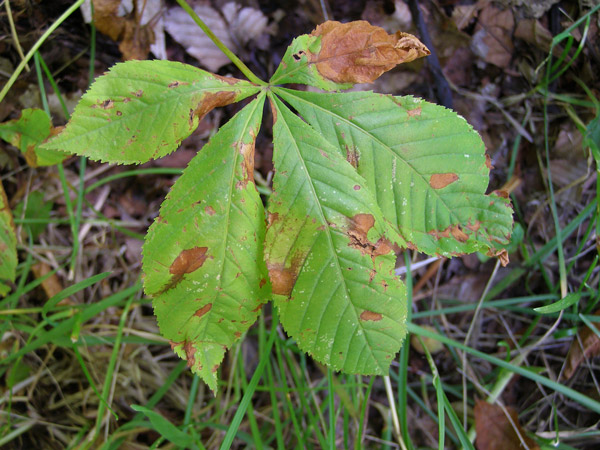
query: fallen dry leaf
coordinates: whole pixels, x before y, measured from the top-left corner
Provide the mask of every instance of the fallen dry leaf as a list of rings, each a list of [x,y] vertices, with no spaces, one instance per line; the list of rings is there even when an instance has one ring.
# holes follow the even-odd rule
[[[209,6],[199,5],[193,9],[212,31],[228,48],[237,53],[241,48],[251,40],[255,40],[266,30],[268,19],[257,9],[250,7],[241,7],[232,1],[222,7],[221,13]],[[207,69],[214,72],[231,61],[221,52],[204,32],[200,29],[186,12],[181,7],[173,7],[166,12],[165,19],[165,27],[168,33]]]
[[[471,47],[473,51],[485,61],[505,69],[509,66],[513,53],[514,46],[512,40],[512,36],[514,25],[514,18],[512,12],[508,9],[502,10],[489,3],[480,12]]]
[[[314,63],[322,76],[337,83],[370,83],[377,79],[383,73],[390,70],[399,64],[409,62],[421,57],[429,55],[430,51],[413,35],[401,32],[390,35],[383,28],[372,25],[365,21],[356,21],[344,24],[336,21],[327,21],[316,28],[310,35],[322,37],[320,51],[316,54],[308,54],[309,63]]]
[[[410,343],[414,350],[421,354],[425,354],[425,350],[423,346],[425,346],[429,352],[429,353],[434,354],[444,349],[444,345],[436,339],[425,337],[420,338],[415,334],[411,334]],[[427,325],[423,325],[422,328],[426,329],[433,332],[438,332],[434,327]]]
[[[517,413],[513,408],[509,407],[505,408],[510,416],[510,420],[500,406],[491,404],[484,401],[477,401],[474,410],[475,424],[477,436],[476,441],[477,450],[522,450],[528,448],[531,450],[539,450],[539,446],[530,438],[526,435],[519,422]]]
[[[583,325],[578,332],[577,336],[573,339],[567,355],[564,369],[560,378],[562,381],[570,379],[584,360],[594,357],[600,354],[600,339],[597,334],[586,325]],[[600,310],[597,310],[593,315],[600,316]],[[598,323],[593,324],[600,331],[600,327]]]
[[[43,289],[46,294],[47,298],[49,299],[61,292],[63,290],[63,286],[59,279],[59,277],[54,273],[44,280],[41,284]],[[36,279],[40,278],[48,274],[52,269],[49,265],[43,262],[39,262],[41,263],[34,264],[31,268],[34,275]],[[58,303],[60,305],[71,304],[70,298],[66,298]]]
[[[163,21],[161,17],[162,0],[93,0],[94,10],[94,24],[98,30],[112,39],[120,42],[119,48],[123,55],[123,60],[138,59],[146,59],[150,50],[160,59],[166,59],[166,49],[164,36]],[[92,19],[90,3],[89,0],[81,7],[85,22],[89,23]]]

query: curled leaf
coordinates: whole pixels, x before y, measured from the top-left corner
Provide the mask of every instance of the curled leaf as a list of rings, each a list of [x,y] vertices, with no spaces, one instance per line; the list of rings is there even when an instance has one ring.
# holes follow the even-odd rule
[[[369,83],[374,81],[383,73],[392,69],[398,64],[409,62],[421,57],[429,55],[430,51],[413,35],[399,31],[394,34],[389,34],[382,28],[372,25],[365,21],[356,21],[344,24],[336,21],[327,21],[316,28],[310,35],[321,36],[321,50],[316,54],[309,54],[308,59],[310,63],[316,64],[317,69],[324,77],[337,83]]]

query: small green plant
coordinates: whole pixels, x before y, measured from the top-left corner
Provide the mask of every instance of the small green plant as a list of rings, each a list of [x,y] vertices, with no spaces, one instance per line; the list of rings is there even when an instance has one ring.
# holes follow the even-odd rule
[[[169,339],[175,352],[215,391],[217,387],[217,370],[227,349],[253,325],[263,304],[272,298],[286,332],[312,357],[334,369],[355,374],[386,374],[405,337],[407,308],[405,287],[394,273],[397,250],[407,248],[448,257],[478,251],[504,258],[512,227],[512,211],[506,195],[496,192],[486,195],[490,166],[481,138],[464,119],[446,108],[409,96],[399,97],[371,92],[307,92],[280,87],[291,83],[308,85],[327,91],[337,91],[372,81],[396,65],[430,53],[414,36],[399,32],[390,36],[382,29],[361,21],[344,24],[330,21],[295,39],[269,82],[261,81],[229,51],[223,50],[250,80],[226,78],[183,64],[166,61],[133,61],[117,64],[96,80],[81,100],[64,130],[40,148],[68,152],[111,163],[138,164],[172,153],[211,109],[257,96],[219,130],[189,164],[168,195],[147,234],[143,252],[144,291],[151,296],[162,335]],[[254,147],[267,97],[273,114],[274,157],[273,191],[265,208],[254,183]]]

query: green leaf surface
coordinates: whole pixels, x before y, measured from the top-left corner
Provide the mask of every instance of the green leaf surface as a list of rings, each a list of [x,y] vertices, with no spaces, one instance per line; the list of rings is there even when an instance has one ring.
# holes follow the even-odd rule
[[[4,189],[0,181],[0,296],[5,296],[10,290],[10,283],[14,282],[16,274],[17,258],[16,243],[16,237],[13,219],[12,215]]]
[[[164,156],[175,150],[183,140],[196,129],[200,120],[213,108],[236,102],[258,92],[259,88],[247,81],[222,77],[185,64],[168,61],[129,61],[114,65],[105,75],[98,78],[82,98],[63,132],[45,144],[44,148],[50,148],[86,156],[96,160],[118,163],[141,163]]]
[[[275,85],[295,83],[309,85],[328,91],[346,89],[352,87],[354,83],[337,83],[329,80],[322,76],[318,71],[315,64],[309,63],[308,58],[308,53],[317,54],[321,46],[321,36],[301,35],[293,40],[283,57],[281,62],[276,71],[271,78],[270,84]]]
[[[387,374],[390,363],[404,339],[407,309],[405,287],[393,274],[395,260],[394,243],[402,243],[400,238],[387,223],[363,179],[335,148],[273,96],[272,103],[274,119],[274,192],[269,201],[269,222],[265,243],[265,256],[273,286],[274,300],[280,312],[281,321],[288,334],[296,339],[300,348],[334,369],[356,374]]]
[[[276,93],[291,104],[314,129],[336,147],[366,181],[366,186],[374,193],[386,219],[397,226],[400,233],[410,247],[425,253],[450,256],[481,251],[494,254],[503,251],[498,247],[508,244],[512,227],[512,211],[509,200],[500,193],[485,194],[489,180],[490,163],[479,135],[464,119],[451,110],[410,96],[396,97],[368,92],[357,92],[340,94],[314,93],[275,88]]]
[[[30,167],[47,166],[57,164],[63,161],[68,155],[60,151],[41,148],[40,144],[44,142],[51,134],[52,126],[50,118],[45,111],[38,109],[24,109],[21,114],[20,118],[2,123],[0,125],[0,138],[13,145],[18,148],[24,155]]]
[[[264,208],[254,183],[254,142],[260,126],[265,94],[261,94],[220,129],[192,160],[175,184],[161,208],[160,214],[149,230],[143,252],[144,287],[147,294],[154,297],[153,304],[162,335],[170,340],[176,353],[188,361],[188,365],[216,392],[217,386],[216,372],[225,352],[256,320],[261,305],[268,299],[269,291],[268,277],[262,253],[265,230]]]

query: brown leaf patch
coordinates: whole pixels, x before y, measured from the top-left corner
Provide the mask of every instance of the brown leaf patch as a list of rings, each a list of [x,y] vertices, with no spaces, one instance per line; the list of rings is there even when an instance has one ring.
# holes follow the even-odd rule
[[[284,268],[281,264],[275,265],[268,265],[269,277],[271,281],[273,294],[290,296],[296,281],[298,274],[293,268]]]
[[[500,406],[490,404],[484,401],[477,401],[474,409],[475,423],[477,436],[476,441],[477,450],[521,450],[525,448],[522,442],[525,442],[527,446],[530,450],[539,450],[539,448],[533,440],[527,436],[519,424],[518,415],[514,409],[509,407],[505,408],[510,416],[510,420]]]
[[[360,155],[358,149],[355,147],[350,147],[346,144],[346,160],[355,168],[357,168],[359,160]]]
[[[584,325],[578,332],[577,336],[573,340],[569,349],[566,359],[565,367],[560,380],[569,380],[584,360],[592,358],[600,354],[600,339],[597,334],[586,325]],[[597,330],[600,330],[600,324],[593,323]],[[597,310],[593,315],[600,316],[600,310]]]
[[[459,179],[458,175],[454,173],[439,173],[431,175],[429,183],[432,188],[437,189],[441,189],[451,184]]]
[[[207,251],[207,247],[195,247],[190,249],[184,250],[180,253],[171,265],[169,269],[169,272],[174,275],[184,275],[198,270],[204,263],[207,257],[206,253]]]
[[[460,225],[456,224],[456,225],[449,226],[445,229],[440,231],[441,230],[432,230],[427,233],[431,235],[437,239],[453,237],[453,238],[462,243],[466,242],[468,240],[469,236],[461,229]]]
[[[254,165],[255,143],[256,138],[251,129],[251,134],[253,139],[251,143],[245,144],[247,143],[240,142],[238,147],[240,155],[243,157],[242,163],[243,175],[243,179],[236,184],[236,188],[241,189],[245,188],[249,181],[254,183]]]
[[[374,257],[386,254],[393,250],[393,245],[386,239],[382,237],[375,243],[369,242],[367,235],[369,230],[373,227],[375,222],[374,217],[370,214],[358,214],[350,219],[350,226],[347,232],[350,239],[349,246],[357,249],[364,255],[369,255],[374,258]]]
[[[212,206],[206,206],[205,209],[206,214],[213,216],[216,212]]]
[[[379,321],[383,318],[382,314],[373,312],[372,311],[364,310],[360,315],[360,319],[364,321]]]
[[[216,107],[220,107],[228,105],[234,102],[236,97],[236,93],[232,91],[222,91],[214,93],[206,92],[199,104],[193,112],[193,116],[197,116],[200,122],[205,116],[209,112]],[[193,117],[189,118],[192,119]]]
[[[336,21],[327,21],[316,28],[310,35],[315,36],[321,36],[321,48],[318,54],[308,54],[309,63],[316,64],[317,69],[322,76],[337,83],[368,83],[372,82],[385,72],[390,70],[398,64],[412,61],[417,58],[431,54],[429,50],[414,36],[407,33],[397,32],[390,36],[384,29],[370,24],[365,21],[356,21],[344,24]]]
[[[422,108],[420,106],[416,108],[411,110],[407,110],[408,117],[416,117],[420,116],[422,112]]]
[[[199,318],[200,318],[210,311],[212,308],[212,303],[209,303],[205,305],[197,310],[193,315]]]

